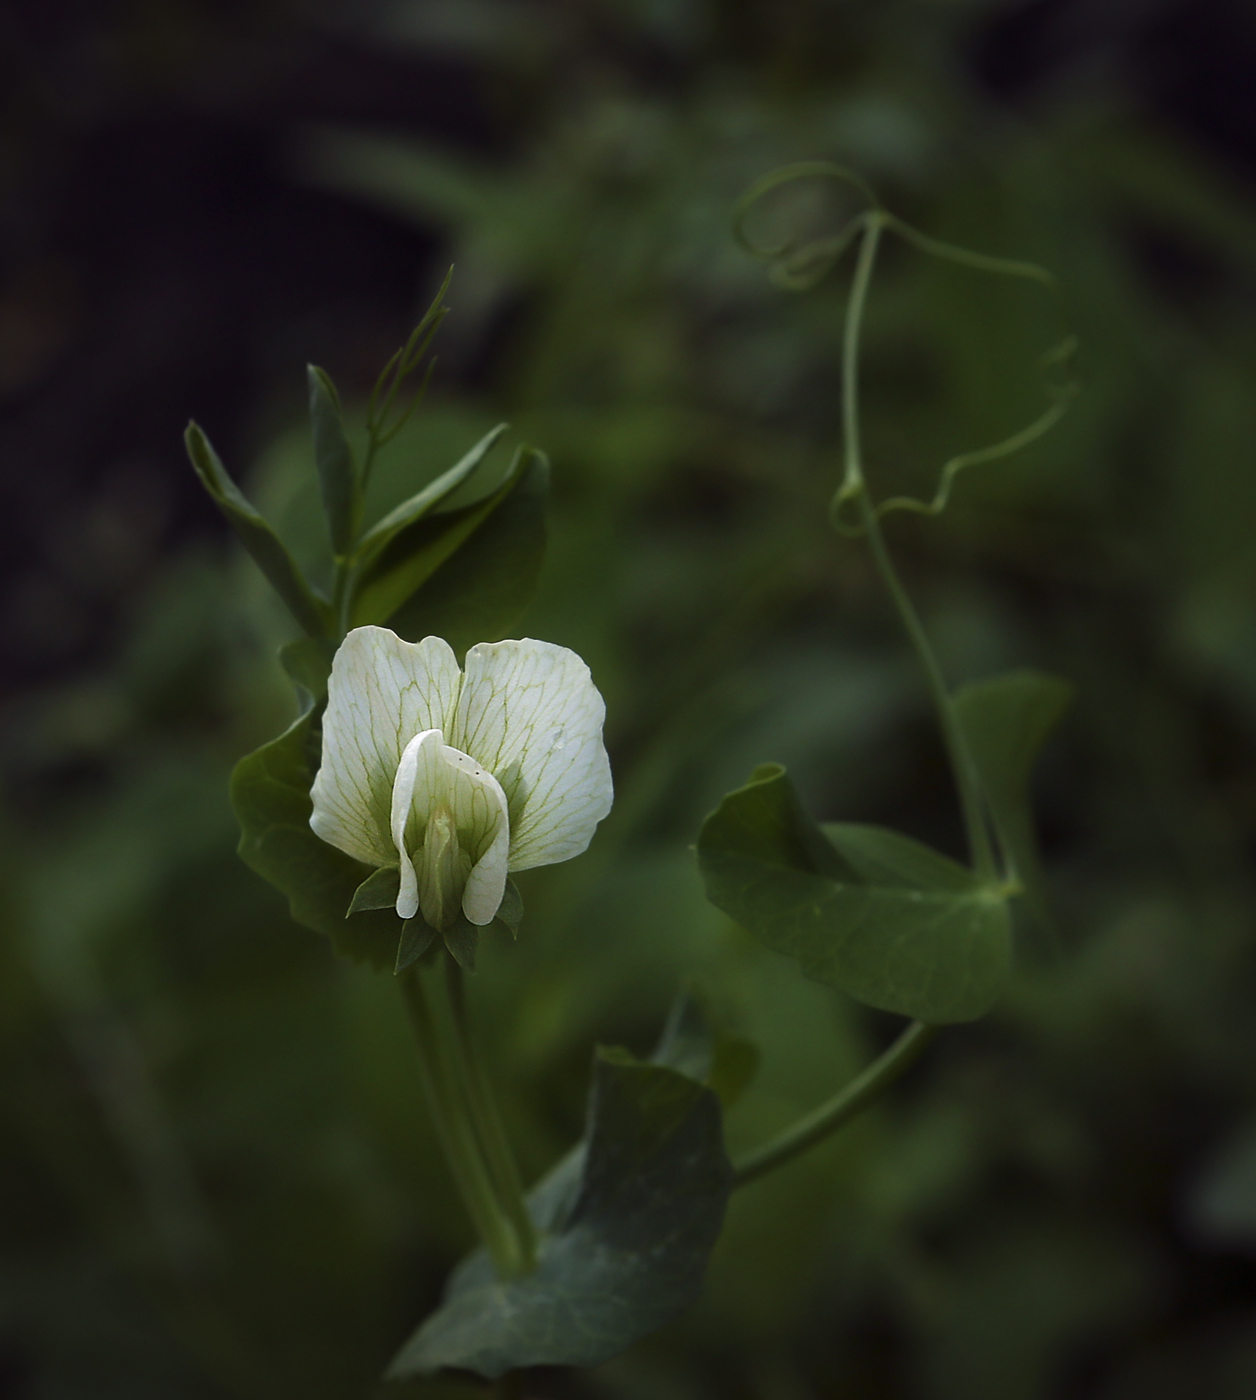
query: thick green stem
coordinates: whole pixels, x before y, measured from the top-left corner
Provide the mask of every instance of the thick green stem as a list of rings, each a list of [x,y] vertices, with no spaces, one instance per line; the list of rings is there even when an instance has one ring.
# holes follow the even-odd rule
[[[840,1092],[771,1141],[750,1153],[734,1164],[734,1186],[745,1185],[793,1159],[843,1126],[879,1097],[918,1057],[937,1032],[937,1028],[914,1021],[903,1034],[867,1069]]]
[[[471,1110],[464,1084],[458,1080],[458,1055],[450,1053],[450,1044],[425,995],[418,967],[411,967],[399,979],[418,1046],[418,1060],[423,1087],[441,1147],[474,1226],[501,1277],[511,1277],[520,1272],[522,1263],[515,1229],[502,1210],[472,1125]]]
[[[488,1168],[500,1202],[513,1227],[518,1245],[519,1273],[535,1268],[537,1243],[535,1228],[527,1207],[521,1180],[490,1083],[469,1026],[463,972],[453,958],[445,959],[447,983],[455,1033],[455,1044],[460,1054],[476,1131],[485,1152]]]
[[[975,872],[984,879],[995,879],[996,869],[979,781],[942,672],[914,607],[893,566],[875,509],[864,481],[858,413],[859,345],[863,314],[885,216],[875,211],[868,214],[851,288],[843,333],[842,389],[844,456],[844,480],[835,505],[855,500],[879,572],[921,664],[938,717],[955,780]]]

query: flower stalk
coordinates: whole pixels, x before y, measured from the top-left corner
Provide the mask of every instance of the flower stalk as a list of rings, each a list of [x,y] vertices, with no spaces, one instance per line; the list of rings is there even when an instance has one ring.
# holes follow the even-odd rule
[[[462,969],[451,956],[443,959],[454,1034],[454,1046],[461,1059],[473,1124],[499,1201],[514,1231],[519,1263],[518,1272],[528,1272],[535,1266],[538,1240],[535,1226],[527,1207],[521,1179],[492,1088],[470,1024],[466,1002],[465,977]]]
[[[476,1232],[488,1252],[499,1278],[513,1278],[530,1271],[536,1262],[536,1239],[514,1165],[482,1070],[472,1068],[471,1040],[465,1029],[465,1007],[455,1011],[451,997],[443,1004],[428,997],[421,970],[415,965],[399,978],[418,1049],[418,1062],[424,1092],[443,1153]],[[486,1119],[491,1116],[498,1124],[498,1136],[488,1148],[484,1136]],[[513,1182],[513,1193],[503,1183]]]

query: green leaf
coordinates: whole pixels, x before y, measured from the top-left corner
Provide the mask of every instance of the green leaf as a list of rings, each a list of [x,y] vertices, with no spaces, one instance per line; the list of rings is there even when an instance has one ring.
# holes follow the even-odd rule
[[[1032,768],[1042,747],[1063,718],[1075,695],[1067,680],[1024,669],[965,686],[954,697],[956,713],[985,792],[1009,876],[1022,886],[1028,908],[1042,924],[1050,925],[1044,878],[1039,858],[1029,797]]]
[[[543,454],[528,450],[525,465],[499,503],[463,544],[440,566],[417,593],[388,619],[389,626],[411,641],[433,634],[444,636],[459,654],[478,641],[498,639],[508,634],[529,603],[538,583],[546,545],[545,508],[548,494],[549,466]]]
[[[709,1255],[721,1228],[733,1174],[722,1143],[721,1113],[715,1094],[685,1074],[663,1065],[638,1061],[623,1050],[603,1049],[596,1055],[585,1140],[530,1193],[528,1206],[542,1236],[536,1271],[516,1280],[497,1280],[484,1250],[475,1252],[453,1272],[442,1305],[405,1344],[386,1375],[399,1380],[451,1366],[494,1378],[511,1369],[536,1365],[596,1366],[668,1322],[699,1294]]]
[[[359,568],[365,569],[383,552],[396,536],[438,507],[473,474],[508,429],[508,424],[502,422],[492,429],[451,468],[387,514],[366,533],[359,546],[356,557]]]
[[[326,699],[331,666],[336,648],[332,641],[325,638],[303,637],[285,644],[279,649],[280,662],[297,690],[302,713],[322,704]]]
[[[328,604],[314,592],[283,544],[266,521],[247,500],[227,472],[199,425],[191,421],[185,434],[185,443],[193,466],[202,483],[241,541],[302,628],[312,637],[321,637],[327,634],[329,615]]]
[[[729,1034],[714,1025],[709,1008],[693,989],[687,989],[678,996],[671,1009],[659,1043],[652,1056],[653,1062],[669,1066],[712,1088],[726,1109],[737,1101],[758,1070],[759,1056],[757,1047],[749,1041]]]
[[[374,566],[361,576],[356,587],[352,615],[354,627],[390,619],[454,553],[476,532],[518,484],[522,452],[520,448],[503,483],[491,494],[472,505],[423,517],[395,535]]]
[[[970,1020],[986,1012],[1004,986],[1010,973],[1010,925],[1004,892],[979,880],[966,868],[914,840],[882,828],[842,824],[818,828],[800,807],[784,768],[764,764],[744,787],[730,794],[705,821],[698,842],[699,862],[709,900],[775,951],[794,958],[808,977],[843,991],[865,1004],[937,1024]]]
[[[307,366],[310,417],[321,497],[335,554],[342,557],[348,554],[353,545],[359,524],[360,504],[359,483],[352,450],[346,435],[337,392],[330,378],[322,368],[311,364]]]
[[[345,918],[357,890],[372,873],[370,869],[317,837],[308,825],[312,809],[309,792],[319,759],[315,714],[311,711],[302,716],[282,735],[242,759],[232,771],[231,801],[241,828],[239,854],[247,865],[287,896],[292,917],[297,922],[329,936],[339,954],[383,968],[394,966],[402,925],[393,910],[375,910]]]

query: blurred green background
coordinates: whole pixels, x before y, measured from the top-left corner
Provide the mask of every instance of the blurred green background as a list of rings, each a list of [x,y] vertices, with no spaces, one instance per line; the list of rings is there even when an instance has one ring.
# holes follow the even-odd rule
[[[949,1030],[882,1108],[808,1158],[737,1195],[697,1307],[597,1373],[537,1375],[528,1394],[596,1400],[1159,1400],[1256,1395],[1256,392],[1256,11],[1239,0],[779,0],[398,0],[365,4],[65,3],[9,6],[0,20],[0,172],[4,702],[0,981],[0,1396],[57,1400],[366,1396],[470,1237],[424,1116],[399,1002],[390,978],[340,964],[237,859],[225,784],[234,759],[279,731],[293,707],[273,654],[288,626],[191,477],[178,436],[192,414],[301,551],[311,547],[302,366],[322,362],[354,401],[454,262],[457,268],[429,407],[386,463],[399,492],[436,475],[500,417],[553,456],[555,493],[544,582],[520,630],[579,649],[606,695],[618,802],[586,857],[521,879],[529,913],[517,946],[488,946],[473,996],[526,1172],[537,1175],[578,1135],[592,1045],[650,1046],[677,985],[691,977],[764,1052],[760,1076],[727,1123],[733,1146],[752,1143],[832,1091],[895,1030],[891,1020],[842,1003],[754,945],[703,901],[690,846],[702,815],[758,761],[788,763],[818,818],[887,822],[958,855],[962,834],[925,696],[859,544],[834,540],[823,515],[837,472],[840,277],[801,297],[778,293],[729,236],[731,206],[748,182],[787,160],[829,157],[858,166],[897,212],[935,236],[1054,268],[1081,343],[1082,395],[1059,430],[1017,458],[966,475],[944,519],[892,523],[890,538],[954,682],[1027,663],[1070,677],[1080,700],[1039,775],[1040,815],[1061,930],[1054,943],[1025,932],[1015,987],[988,1021]],[[872,295],[865,353],[867,453],[878,489],[927,491],[943,458],[1012,432],[1040,409],[1032,367],[1055,327],[1035,293],[930,262],[890,248]],[[805,203],[763,217],[825,220],[840,211]],[[455,1382],[392,1392],[454,1396]]]

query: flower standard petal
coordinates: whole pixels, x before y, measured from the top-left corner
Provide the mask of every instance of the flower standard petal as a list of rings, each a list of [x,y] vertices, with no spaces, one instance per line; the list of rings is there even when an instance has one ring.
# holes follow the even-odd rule
[[[441,638],[429,637],[416,644],[407,643],[387,629],[371,626],[350,632],[334,657],[323,724],[322,762],[311,791],[313,813],[309,822],[317,835],[357,859],[373,865],[392,864],[397,854],[390,834],[392,786],[404,749],[412,737],[424,730],[446,729],[455,709],[462,678],[452,649]]]
[[[565,860],[584,851],[598,822],[610,811],[613,795],[609,764],[601,736],[605,707],[584,662],[570,649],[531,639],[477,644],[466,655],[466,673],[452,728],[446,732],[450,743],[470,754],[495,775],[507,797],[510,820],[509,869],[518,870]]]

